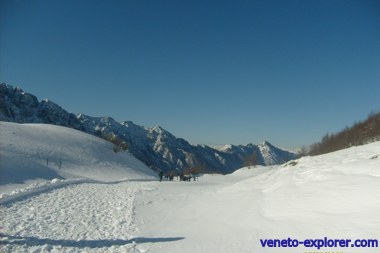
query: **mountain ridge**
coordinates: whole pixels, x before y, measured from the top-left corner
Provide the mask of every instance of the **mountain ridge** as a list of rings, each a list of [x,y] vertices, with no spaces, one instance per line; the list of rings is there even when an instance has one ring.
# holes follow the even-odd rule
[[[0,121],[6,121],[20,123],[43,123],[63,126],[76,129],[100,137],[108,135],[115,136],[128,144],[129,151],[153,170],[163,170],[167,172],[195,172],[228,174],[245,165],[254,152],[257,157],[257,165],[271,165],[280,164],[296,158],[297,154],[276,147],[266,141],[260,144],[234,145],[228,145],[231,149],[221,150],[205,145],[192,145],[184,139],[175,136],[160,126],[148,127],[140,126],[130,121],[118,122],[111,117],[93,117],[80,113],[76,115],[68,112],[60,106],[47,99],[38,102],[37,97],[18,88],[2,83],[0,87]]]

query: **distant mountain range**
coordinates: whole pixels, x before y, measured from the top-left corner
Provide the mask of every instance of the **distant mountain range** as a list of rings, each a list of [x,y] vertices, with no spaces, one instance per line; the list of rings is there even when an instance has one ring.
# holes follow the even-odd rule
[[[226,145],[222,147],[212,147],[204,145],[192,145],[182,138],[178,138],[159,126],[151,127],[138,126],[131,121],[118,122],[110,117],[92,117],[82,114],[69,113],[61,107],[53,102],[46,99],[39,102],[37,97],[22,90],[3,83],[0,87],[0,121],[4,121],[20,123],[43,123],[64,126],[83,131],[98,136],[114,136],[128,144],[128,149],[131,153],[150,167],[155,170],[161,169],[168,172],[173,170],[184,171],[190,169],[207,173],[220,173],[225,174],[230,173],[252,161],[260,165],[272,165],[284,163],[297,157],[295,153],[275,147],[266,141],[260,144],[235,145]]]

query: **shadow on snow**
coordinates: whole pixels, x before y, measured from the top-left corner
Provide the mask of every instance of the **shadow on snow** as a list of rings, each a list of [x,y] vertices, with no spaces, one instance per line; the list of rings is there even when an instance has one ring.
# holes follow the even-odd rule
[[[133,243],[149,243],[172,242],[177,241],[185,239],[185,237],[156,237],[154,238],[138,237],[127,240],[118,239],[114,240],[110,239],[98,240],[73,240],[45,239],[34,237],[29,237],[13,236],[7,235],[0,233],[1,240],[0,241],[0,245],[12,244],[15,245],[40,246],[47,245],[67,247],[88,248],[98,248],[116,246],[120,246]]]

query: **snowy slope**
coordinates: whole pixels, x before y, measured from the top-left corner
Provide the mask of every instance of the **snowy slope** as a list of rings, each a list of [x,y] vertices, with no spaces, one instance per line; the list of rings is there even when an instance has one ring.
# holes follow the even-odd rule
[[[260,239],[322,239],[326,237],[333,239],[380,239],[380,142],[370,144],[316,157],[305,157],[280,166],[267,167],[243,168],[230,175],[206,175],[198,181],[184,182],[124,182],[108,184],[94,182],[74,185],[37,195],[21,200],[7,203],[1,206],[2,228],[0,235],[1,252],[139,252],[168,253],[173,252],[268,253],[327,252],[362,253],[378,253],[380,248],[326,247],[270,248],[261,246]]]
[[[286,239],[290,237],[297,240],[329,238],[338,239],[380,239],[380,142],[353,148],[317,157],[306,157],[282,166],[268,167],[260,167],[250,170],[245,168],[226,176],[207,176],[200,183],[194,182],[192,187],[180,188],[172,183],[156,188],[146,195],[137,210],[143,216],[140,236],[166,235],[170,237],[181,236],[187,239],[169,244],[152,244],[145,248],[152,252],[271,252],[337,252],[354,253],[379,252],[379,248],[324,248],[320,250],[316,248],[263,248],[260,243],[260,239]]]
[[[113,153],[112,144],[101,139],[85,133],[65,127],[43,124],[20,124],[4,122],[0,122],[0,135],[1,139],[0,146],[0,188],[4,193],[4,189],[8,189],[15,184],[29,184],[36,181],[58,179],[84,177],[96,180],[109,181],[127,179],[137,179],[148,178],[152,179],[154,174],[145,165],[130,154],[126,152]]]

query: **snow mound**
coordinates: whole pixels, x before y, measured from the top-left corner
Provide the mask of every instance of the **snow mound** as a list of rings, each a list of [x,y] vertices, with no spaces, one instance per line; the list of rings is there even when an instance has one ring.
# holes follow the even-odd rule
[[[50,181],[54,179],[59,180],[77,178],[87,178],[102,181],[110,181],[130,179],[154,179],[154,173],[145,165],[128,152],[121,152],[115,153],[112,148],[112,144],[94,136],[69,128],[59,126],[43,124],[21,124],[4,122],[0,122],[1,137],[0,148],[0,191],[4,192],[36,183]]]

